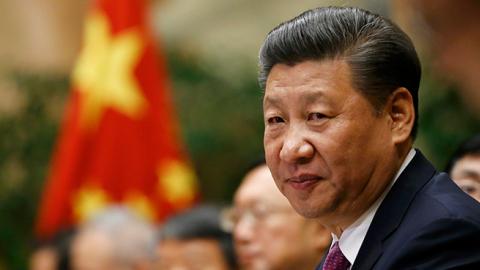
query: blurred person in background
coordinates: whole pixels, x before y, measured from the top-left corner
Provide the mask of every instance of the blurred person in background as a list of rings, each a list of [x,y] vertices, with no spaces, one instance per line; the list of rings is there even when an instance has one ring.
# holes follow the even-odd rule
[[[109,269],[122,270],[152,270],[155,257],[155,230],[150,224],[124,207],[117,206],[113,206],[100,213],[87,223],[80,227],[78,234],[73,239],[71,250],[72,270],[105,270]]]
[[[29,268],[31,270],[58,270],[58,263],[59,259],[58,253],[56,248],[53,244],[45,242],[37,243],[33,249],[33,251],[30,257]]]
[[[480,202],[480,134],[477,134],[461,144],[454,153],[447,165],[446,170],[457,185],[468,194],[478,201]]]
[[[292,207],[284,196],[279,191],[266,164],[262,161],[248,171],[236,192],[234,196],[234,206],[225,216],[233,232],[235,246],[241,269],[248,270],[272,270],[291,269],[302,270],[313,269],[320,261],[331,241],[330,232],[316,221],[307,219],[299,215]]]
[[[220,218],[221,208],[211,205],[203,205],[171,217],[162,227],[160,233],[160,239],[157,247],[158,261],[156,268],[158,270],[230,270],[236,269],[236,261],[233,249],[232,237],[230,233],[223,231],[220,225]]]
[[[70,249],[71,241],[75,233],[75,230],[71,230],[63,230],[54,235],[51,239],[43,239],[35,242],[33,246],[32,252],[30,256],[29,265],[30,270],[70,270]]]

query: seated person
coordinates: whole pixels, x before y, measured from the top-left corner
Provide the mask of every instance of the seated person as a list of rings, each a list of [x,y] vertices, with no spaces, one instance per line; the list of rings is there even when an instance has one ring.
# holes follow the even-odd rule
[[[155,229],[145,220],[134,214],[126,208],[118,206],[114,206],[106,209],[82,226],[80,228],[78,233],[73,239],[71,250],[72,270],[105,270],[109,269],[136,270],[149,270],[154,269],[153,264],[155,260]]]
[[[61,230],[51,237],[47,238],[38,239],[33,243],[32,250],[29,261],[29,270],[69,270],[70,268],[69,256],[71,239],[75,234],[75,229],[69,229],[67,230]]]
[[[248,172],[234,195],[234,207],[228,215],[234,238],[234,242],[241,269],[250,270],[277,270],[282,269],[311,270],[320,262],[325,251],[329,247],[331,240],[331,233],[316,221],[307,219],[299,215],[291,206],[289,202],[279,191],[266,164],[263,161]]]
[[[157,250],[158,258],[158,262],[157,269],[162,270],[202,270],[206,269],[211,270],[221,270],[236,269],[236,265],[231,234],[223,231],[220,225],[220,217],[221,209],[218,207],[205,205],[197,207],[185,212],[172,217],[165,223],[160,232],[160,239]]]
[[[447,166],[446,171],[458,186],[468,194],[478,201],[480,202],[480,133],[464,142],[459,147],[454,153]]]
[[[35,244],[31,256],[30,255],[29,268],[31,270],[57,270],[58,260],[58,253],[56,248],[54,244],[49,241],[43,241]]]

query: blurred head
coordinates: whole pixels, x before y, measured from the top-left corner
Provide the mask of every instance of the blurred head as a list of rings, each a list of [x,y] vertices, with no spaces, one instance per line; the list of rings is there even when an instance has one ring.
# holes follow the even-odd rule
[[[314,220],[307,220],[296,213],[287,200],[277,189],[267,166],[264,164],[256,167],[247,174],[235,194],[234,201],[234,207],[229,215],[233,226],[234,242],[241,269],[252,270],[307,269],[314,269],[316,264],[321,260],[324,250],[330,243],[330,233],[324,227]]]
[[[92,220],[82,226],[78,234],[74,239],[72,245],[72,270],[103,270],[108,269],[129,270],[133,269],[140,270],[152,269],[155,253],[155,232],[152,226],[129,211],[125,208],[119,207],[113,207],[107,209]]]
[[[63,230],[58,232],[50,238],[42,239],[34,242],[33,251],[30,257],[29,268],[31,270],[65,270],[69,269],[70,261],[70,244],[71,240],[74,235],[75,231],[71,229],[67,230]]]
[[[478,201],[480,202],[480,134],[473,137],[461,144],[452,157],[447,166],[446,170],[457,185],[468,194]]]
[[[269,33],[260,51],[260,82],[265,90],[263,105],[265,127],[264,144],[267,163],[280,190],[288,199],[293,207],[303,216],[318,219],[332,230],[338,232],[350,225],[381,195],[396,173],[411,147],[415,133],[420,67],[415,49],[406,34],[388,20],[364,10],[353,8],[328,7],[310,10],[291,20],[281,24]]]
[[[220,224],[220,215],[221,209],[218,207],[205,205],[194,208],[186,212],[177,215],[169,219],[162,228],[160,234],[160,239],[157,250],[158,256],[158,269],[165,270],[224,270],[236,268],[236,261],[233,252],[233,247],[231,234],[222,230]]]
[[[53,246],[47,245],[43,245],[36,248],[30,257],[30,261],[29,268],[31,270],[58,270],[58,255],[57,251]]]

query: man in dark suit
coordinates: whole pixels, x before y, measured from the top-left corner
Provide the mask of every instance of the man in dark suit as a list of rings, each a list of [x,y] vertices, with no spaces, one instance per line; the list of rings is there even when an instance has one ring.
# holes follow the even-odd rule
[[[308,218],[315,218],[332,231],[333,241],[328,254],[318,269],[480,269],[480,205],[461,191],[445,174],[438,173],[419,151],[412,148],[418,121],[418,91],[421,69],[417,54],[409,38],[398,27],[388,20],[370,12],[355,8],[328,7],[308,11],[289,21],[283,23],[269,33],[260,51],[260,84],[265,91],[263,103],[265,124],[264,143],[266,159],[277,186],[297,212]]]

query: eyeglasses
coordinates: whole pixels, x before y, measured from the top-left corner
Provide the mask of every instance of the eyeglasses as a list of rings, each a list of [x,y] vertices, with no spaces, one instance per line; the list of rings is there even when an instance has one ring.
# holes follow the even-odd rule
[[[272,216],[278,214],[291,212],[291,209],[287,208],[278,208],[268,207],[264,205],[256,205],[249,208],[241,208],[233,207],[227,208],[222,211],[221,218],[221,225],[224,230],[228,232],[232,232],[234,228],[237,224],[243,220],[248,223],[252,225],[256,225],[265,222]]]

